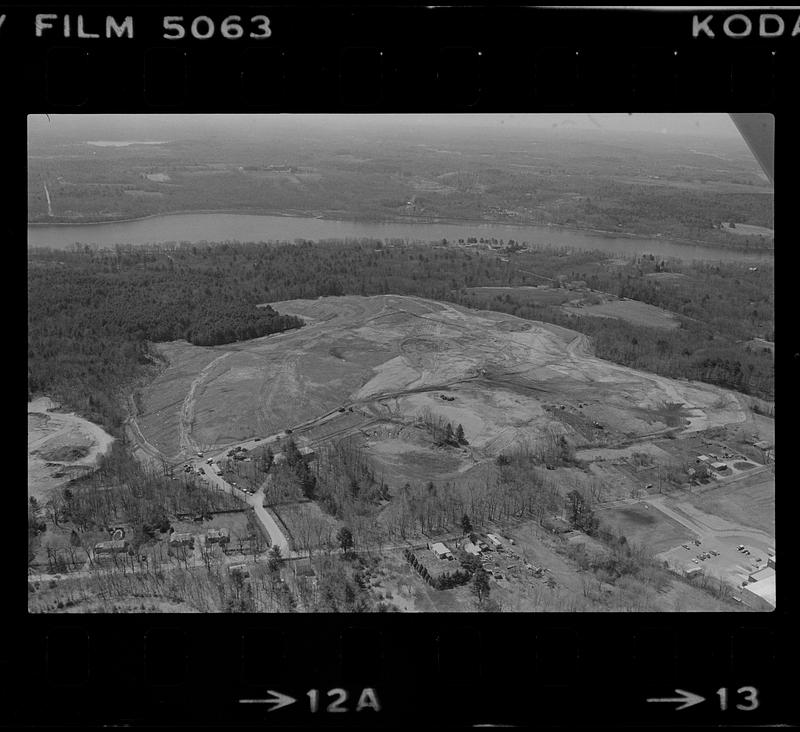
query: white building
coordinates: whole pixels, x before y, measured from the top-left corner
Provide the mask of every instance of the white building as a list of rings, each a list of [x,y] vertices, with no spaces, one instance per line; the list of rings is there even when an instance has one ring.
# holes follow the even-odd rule
[[[470,541],[466,541],[462,547],[466,552],[475,556],[481,556],[481,551],[479,547]]]
[[[429,545],[429,547],[439,559],[448,559],[452,558],[452,554],[450,550],[441,542],[437,542]]]
[[[744,602],[755,609],[768,611],[776,608],[776,577],[774,571],[771,575],[749,585],[742,589],[741,597]]]

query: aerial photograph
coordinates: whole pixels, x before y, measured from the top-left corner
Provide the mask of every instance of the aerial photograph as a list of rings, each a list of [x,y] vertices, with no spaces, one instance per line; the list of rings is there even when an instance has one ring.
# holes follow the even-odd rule
[[[772,172],[735,115],[722,114],[494,114],[29,115],[27,124],[28,510],[28,613],[765,612],[775,610],[774,191]]]

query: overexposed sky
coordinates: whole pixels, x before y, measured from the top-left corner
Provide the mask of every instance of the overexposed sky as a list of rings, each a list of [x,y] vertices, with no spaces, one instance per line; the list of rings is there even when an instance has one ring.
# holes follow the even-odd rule
[[[409,128],[484,130],[502,133],[502,129],[551,129],[604,130],[611,132],[652,133],[668,135],[692,135],[721,138],[738,138],[739,134],[729,116],[723,113],[664,113],[510,114],[371,114],[357,115],[335,114],[224,115],[182,114],[158,115],[49,115],[29,115],[28,120],[28,136],[49,131],[73,136],[85,132],[88,139],[130,139],[153,140],[192,134],[200,131],[209,132],[273,130],[277,131],[299,127],[310,130],[316,127],[327,130],[385,130]]]

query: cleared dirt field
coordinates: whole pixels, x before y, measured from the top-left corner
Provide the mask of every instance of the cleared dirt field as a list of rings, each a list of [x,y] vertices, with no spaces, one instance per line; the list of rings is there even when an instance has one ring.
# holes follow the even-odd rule
[[[414,461],[439,474],[461,473],[502,451],[538,440],[551,427],[581,446],[652,433],[670,422],[663,405],[678,404],[688,420],[688,430],[744,421],[745,411],[733,394],[709,385],[676,381],[622,367],[593,357],[588,339],[572,331],[487,310],[474,310],[414,297],[388,295],[372,297],[333,297],[272,303],[279,312],[301,316],[307,324],[301,329],[219,348],[198,348],[179,341],[160,346],[169,365],[142,393],[143,412],[136,418],[143,438],[176,461],[198,451],[217,449],[257,436],[266,437],[291,427],[297,436],[319,442],[359,433],[368,440],[376,458],[387,462]],[[407,432],[426,412],[464,429],[470,447],[465,451],[438,451],[427,463],[427,448]],[[390,437],[410,444],[380,443]],[[544,406],[566,405],[556,413]]]
[[[28,494],[40,501],[46,500],[51,490],[94,468],[99,457],[107,451],[114,438],[97,425],[71,413],[56,412],[57,406],[52,400],[43,397],[28,403]]]

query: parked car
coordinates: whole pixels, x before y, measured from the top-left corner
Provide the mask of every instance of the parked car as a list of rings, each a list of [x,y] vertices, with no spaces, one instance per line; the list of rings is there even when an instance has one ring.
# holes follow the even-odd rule
[[[262,441],[260,437],[256,437],[255,439],[254,437],[254,442]]]

